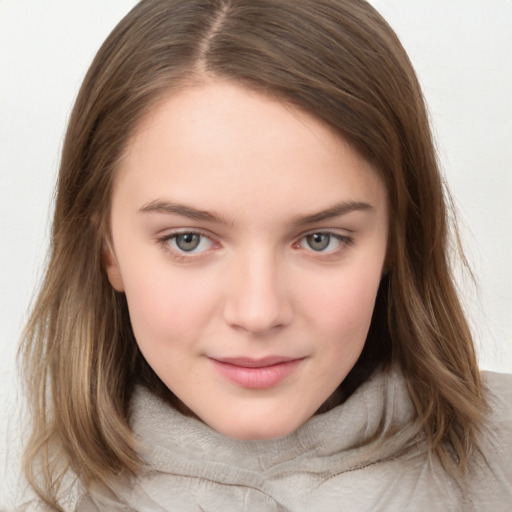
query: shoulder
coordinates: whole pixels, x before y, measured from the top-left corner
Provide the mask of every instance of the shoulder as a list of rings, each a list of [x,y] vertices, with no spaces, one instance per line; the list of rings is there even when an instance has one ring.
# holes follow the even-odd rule
[[[491,464],[506,466],[509,477],[509,482],[512,487],[512,465],[509,463],[512,458],[512,375],[492,372],[482,372],[482,378],[488,405],[488,409],[487,414],[482,426],[481,439],[481,449],[485,457]]]
[[[508,430],[512,435],[512,374],[507,374],[485,371],[482,374],[483,384],[486,392],[489,409],[487,420],[487,425],[492,429],[503,429]]]
[[[512,458],[512,375],[492,372],[483,372],[482,377],[488,405],[488,410],[481,429],[481,441],[480,448],[489,465],[499,472],[505,472],[508,476],[508,482],[512,489],[512,466],[510,462]]]
[[[482,372],[482,378],[488,404],[488,412],[481,426],[477,452],[472,457],[473,462],[470,469],[468,494],[473,495],[473,501],[477,506],[477,510],[491,510],[496,511],[509,510],[509,505],[512,501],[512,466],[510,462],[512,458],[512,375],[489,372]]]

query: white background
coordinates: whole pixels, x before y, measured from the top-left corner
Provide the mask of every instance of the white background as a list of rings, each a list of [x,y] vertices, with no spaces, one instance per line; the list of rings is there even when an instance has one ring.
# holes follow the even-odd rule
[[[512,149],[512,0],[372,0],[374,4],[398,33],[418,73],[429,107],[443,170],[456,203],[463,235],[463,242],[478,282],[476,289],[469,281],[461,281],[483,368],[512,372]],[[50,204],[67,118],[84,74],[98,47],[117,22],[136,2],[129,0],[0,0],[0,440],[0,460],[5,459],[4,448],[7,420],[16,408],[14,379],[16,345],[45,257],[51,208]]]

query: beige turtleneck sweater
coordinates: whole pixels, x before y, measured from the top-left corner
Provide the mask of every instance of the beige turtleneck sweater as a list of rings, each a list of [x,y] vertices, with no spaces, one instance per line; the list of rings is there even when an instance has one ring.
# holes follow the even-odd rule
[[[128,485],[118,485],[113,501],[93,492],[81,500],[76,511],[117,510],[114,502],[124,501],[129,506],[120,510],[195,512],[268,512],[273,511],[312,512],[340,511],[357,512],[398,511],[512,512],[512,376],[486,373],[484,377],[492,410],[482,433],[481,452],[474,455],[469,472],[465,477],[452,477],[445,472],[437,459],[429,457],[423,439],[412,422],[413,410],[402,376],[396,371],[376,373],[343,404],[326,413],[315,416],[293,434],[276,440],[242,441],[225,437],[194,418],[185,417],[143,388],[138,388],[133,400],[133,429],[142,442],[141,453],[149,468]],[[374,439],[380,427],[388,436]]]

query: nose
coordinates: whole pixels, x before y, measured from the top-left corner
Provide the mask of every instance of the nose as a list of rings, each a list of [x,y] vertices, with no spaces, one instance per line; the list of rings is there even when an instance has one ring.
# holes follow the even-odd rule
[[[290,323],[293,313],[289,292],[285,284],[285,278],[283,264],[279,264],[272,255],[254,254],[234,263],[231,268],[226,300],[224,310],[225,321],[233,328],[255,334],[264,334],[277,328],[285,326]]]

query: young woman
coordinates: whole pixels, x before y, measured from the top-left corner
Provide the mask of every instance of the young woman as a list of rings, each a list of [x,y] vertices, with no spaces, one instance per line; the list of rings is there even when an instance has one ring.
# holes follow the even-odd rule
[[[143,0],[120,22],[99,51],[83,83],[70,120],[62,155],[52,235],[51,256],[43,287],[26,330],[21,354],[33,413],[33,430],[25,452],[25,475],[38,496],[24,505],[26,510],[48,507],[53,510],[263,510],[506,510],[512,502],[511,377],[479,374],[468,326],[457,297],[449,265],[447,203],[437,165],[421,91],[408,58],[392,30],[373,8],[361,0]]]

